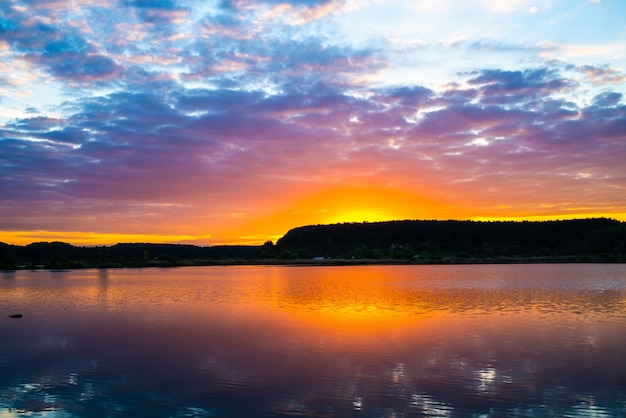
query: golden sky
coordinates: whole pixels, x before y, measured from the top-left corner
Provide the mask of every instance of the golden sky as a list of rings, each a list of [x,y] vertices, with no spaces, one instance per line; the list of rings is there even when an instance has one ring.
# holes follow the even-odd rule
[[[308,2],[240,0],[222,3],[170,0],[155,2],[104,0],[94,3],[32,1],[27,8],[16,0],[0,4],[0,241],[16,244],[55,240],[84,245],[136,242],[214,244],[259,244],[282,236],[291,228],[311,224],[413,219],[568,219],[604,216],[626,221],[626,104],[626,41],[623,23],[626,3],[595,0],[556,1],[399,1],[390,6],[377,1],[317,0]]]

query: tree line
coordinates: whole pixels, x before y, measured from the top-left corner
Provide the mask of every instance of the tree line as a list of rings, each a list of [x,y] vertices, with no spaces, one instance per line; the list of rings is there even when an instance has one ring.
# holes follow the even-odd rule
[[[431,261],[460,260],[483,260],[508,257],[544,258],[571,257],[583,260],[587,258],[605,261],[624,261],[626,257],[626,224],[616,220],[604,218],[545,221],[497,221],[487,222],[448,220],[444,221],[414,220],[367,223],[350,223],[308,226],[292,229],[277,242],[277,251],[298,257],[392,258]]]
[[[495,222],[412,220],[366,223],[349,223],[305,226],[292,229],[275,243],[269,241],[259,246],[198,246],[192,245],[136,243],[83,247],[60,242],[38,243],[21,246],[0,243],[0,269],[34,268],[132,267],[202,264],[286,262],[317,259],[380,260],[399,260],[428,263],[451,262],[499,262],[520,260],[537,261],[585,261],[626,262],[626,224],[616,220],[604,218],[587,219],[532,222],[494,221]]]
[[[213,246],[209,247],[179,244],[125,243],[108,246],[76,246],[60,242],[41,242],[22,246],[9,245],[4,243],[0,243],[0,269],[33,268],[54,268],[113,267],[173,266],[187,264],[194,260],[218,261],[227,260],[245,260],[254,257],[260,247],[256,246],[235,245],[231,246]]]

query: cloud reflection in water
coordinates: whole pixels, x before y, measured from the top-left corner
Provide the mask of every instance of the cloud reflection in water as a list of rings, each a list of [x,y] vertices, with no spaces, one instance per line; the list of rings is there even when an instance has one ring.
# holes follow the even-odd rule
[[[1,282],[0,305],[25,314],[20,321],[3,320],[0,348],[0,418],[35,414],[44,417],[81,416],[324,416],[389,416],[532,415],[611,416],[626,407],[626,367],[622,362],[626,340],[626,271],[620,265],[536,266],[254,267],[204,268],[48,272],[19,272]]]

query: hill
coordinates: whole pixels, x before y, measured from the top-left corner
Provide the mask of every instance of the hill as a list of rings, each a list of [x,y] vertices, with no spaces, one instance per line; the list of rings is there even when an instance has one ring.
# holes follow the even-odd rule
[[[291,230],[277,242],[277,249],[280,253],[300,257],[314,256],[356,258],[385,258],[420,259],[430,261],[478,259],[482,260],[507,257],[572,257],[578,259],[595,259],[605,261],[625,260],[626,251],[626,225],[618,221],[604,218],[572,220],[532,222],[512,222],[440,221],[420,221],[414,220],[368,223],[350,223],[299,227]]]

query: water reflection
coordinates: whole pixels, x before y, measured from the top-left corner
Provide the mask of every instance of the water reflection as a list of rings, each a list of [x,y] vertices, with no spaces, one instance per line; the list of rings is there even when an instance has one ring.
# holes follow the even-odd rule
[[[626,344],[626,268],[620,265],[552,265],[532,266],[239,267],[48,272],[19,272],[1,284],[0,305],[8,311],[25,313],[21,320],[0,319],[0,417],[28,416],[219,416],[320,416],[325,417],[464,416],[619,416],[626,408],[626,366],[623,361]]]

